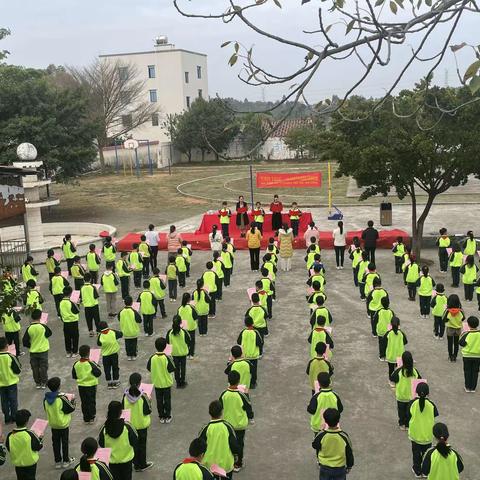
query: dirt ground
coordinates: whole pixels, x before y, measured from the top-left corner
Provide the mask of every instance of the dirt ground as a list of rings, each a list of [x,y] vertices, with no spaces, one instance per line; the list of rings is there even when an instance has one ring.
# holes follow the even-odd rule
[[[292,271],[278,275],[278,300],[275,305],[264,357],[259,364],[259,386],[251,395],[257,423],[246,434],[245,469],[234,477],[240,479],[318,479],[307,410],[310,392],[305,371],[308,360],[308,309],[304,298],[306,274],[302,253],[295,252]],[[395,397],[387,382],[387,365],[377,360],[377,341],[371,336],[365,308],[353,286],[350,267],[337,271],[334,267],[333,252],[327,250],[323,256],[326,263],[328,304],[334,319],[334,388],[341,398],[345,408],[340,425],[351,435],[356,464],[348,480],[411,479],[411,448],[406,433],[398,429]],[[187,455],[188,444],[208,420],[208,403],[220,395],[226,385],[224,370],[230,349],[242,327],[243,316],[249,305],[245,290],[254,284],[257,274],[250,272],[247,252],[238,252],[232,288],[227,289],[215,320],[210,321],[208,337],[198,338],[196,360],[188,362],[186,390],[173,390],[173,423],[162,426],[154,414],[149,432],[148,457],[156,463],[153,470],[133,476],[139,480],[170,479],[175,465]],[[378,268],[392,301],[392,307],[400,318],[418,369],[430,386],[432,399],[438,406],[440,417],[450,428],[451,444],[462,454],[466,468],[461,480],[477,480],[480,467],[477,419],[480,413],[479,393],[474,395],[463,393],[462,361],[452,364],[447,361],[446,342],[434,341],[432,334],[432,320],[420,319],[418,303],[407,302],[407,294],[400,277],[393,273],[393,260],[390,252],[383,251],[378,254]],[[41,290],[45,295],[54,333],[51,343],[49,376],[59,375],[63,380],[63,391],[76,392],[75,382],[69,377],[73,361],[64,357],[62,329],[53,312],[53,302],[47,291],[46,276],[42,268]],[[98,436],[109,400],[122,398],[122,390],[107,390],[103,377],[98,392],[98,418],[94,425],[83,425],[79,407],[73,417],[70,443],[72,453],[78,458],[80,441],[87,436]],[[43,417],[42,404],[43,392],[33,387],[27,354],[21,358],[23,368],[19,398],[21,407],[30,409],[34,417]],[[122,341],[120,379],[124,389],[131,371],[138,371],[149,381],[145,363],[153,350],[154,337],[139,337],[139,356],[137,362],[127,362]],[[60,473],[54,470],[50,433],[46,434],[39,465],[38,479],[59,478]],[[187,285],[190,291],[210,256],[209,252],[195,252],[191,277]],[[156,319],[155,324],[156,335],[165,334],[170,321]],[[0,467],[1,480],[14,480],[14,474],[11,466]],[[81,324],[81,343],[95,344],[88,336],[82,313]],[[431,275],[447,284],[447,293],[451,292],[449,278],[440,275],[435,265]],[[477,303],[466,303],[466,315],[477,313]],[[167,302],[167,310],[170,320],[178,305]],[[159,256],[162,266],[167,257],[163,251]],[[426,252],[431,259],[437,257],[433,251]],[[106,313],[102,294],[101,313]]]

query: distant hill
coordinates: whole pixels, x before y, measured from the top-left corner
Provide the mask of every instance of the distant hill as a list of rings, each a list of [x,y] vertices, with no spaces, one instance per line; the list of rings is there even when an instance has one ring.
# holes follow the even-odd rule
[[[228,103],[233,110],[246,113],[251,112],[264,111],[275,106],[276,102],[268,102],[243,100],[243,101],[228,97],[222,99]],[[304,118],[310,116],[310,111],[308,107],[300,103],[296,105],[289,118]],[[294,102],[287,102],[271,112],[274,118],[281,118],[292,106]]]

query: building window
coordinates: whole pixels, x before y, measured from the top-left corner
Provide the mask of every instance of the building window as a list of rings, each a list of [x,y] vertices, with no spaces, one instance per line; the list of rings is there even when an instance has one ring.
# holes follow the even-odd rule
[[[129,113],[128,115],[122,115],[121,120],[122,118],[122,126],[125,127],[129,128],[132,127],[132,117]]]
[[[204,90],[200,89],[198,91],[198,96],[199,98],[203,98],[203,91]]]
[[[149,93],[150,98],[150,102],[154,103],[157,102],[157,91],[155,88],[154,90],[150,90]]]
[[[122,81],[124,81],[128,80],[129,69],[125,66],[126,67],[119,67],[118,70],[119,79]]]
[[[155,65],[149,65],[148,68],[148,78],[152,79],[156,77]]]
[[[200,79],[202,78],[202,68],[201,66],[197,66],[197,78]]]
[[[186,99],[186,104],[187,108],[190,108],[190,104],[191,104],[190,100],[190,96],[187,96]]]
[[[189,72],[185,72],[184,74],[185,76],[185,83],[188,84],[189,82]]]
[[[159,126],[159,115],[158,113],[154,113],[153,115],[152,113],[152,126]]]

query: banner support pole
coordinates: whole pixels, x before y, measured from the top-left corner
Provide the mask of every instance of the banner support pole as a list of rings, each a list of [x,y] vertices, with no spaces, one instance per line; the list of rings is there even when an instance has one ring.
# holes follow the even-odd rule
[[[332,163],[328,162],[328,198],[329,214],[331,214],[332,202],[332,192],[331,173],[331,164]]]
[[[254,200],[253,181],[253,167],[250,163],[249,167],[250,175],[250,185],[251,201],[252,209],[254,209]]]

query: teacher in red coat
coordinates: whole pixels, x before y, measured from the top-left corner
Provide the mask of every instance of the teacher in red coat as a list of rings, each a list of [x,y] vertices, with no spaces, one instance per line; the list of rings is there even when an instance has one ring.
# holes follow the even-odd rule
[[[241,233],[241,237],[245,237],[246,230],[249,225],[248,210],[248,204],[244,200],[244,196],[239,196],[236,205],[236,224],[239,229]]]
[[[276,231],[282,228],[282,223],[283,225],[282,218],[283,205],[279,200],[279,199],[278,195],[274,195],[274,197],[273,201],[270,205],[270,210],[272,213],[272,227],[273,231]]]

